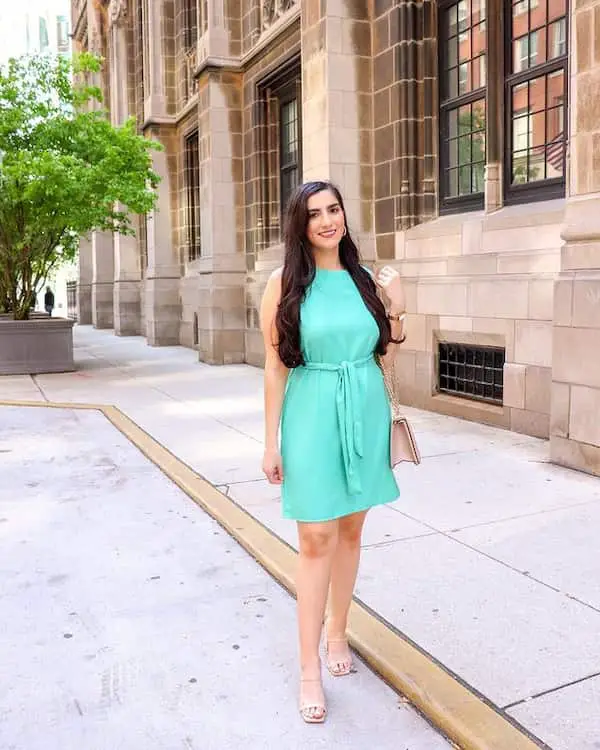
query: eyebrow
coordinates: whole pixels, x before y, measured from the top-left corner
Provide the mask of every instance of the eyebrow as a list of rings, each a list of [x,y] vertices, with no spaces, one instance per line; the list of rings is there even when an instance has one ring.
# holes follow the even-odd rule
[[[326,207],[328,210],[336,207],[340,207],[340,205],[338,201],[327,206]],[[309,209],[309,212],[320,211],[320,209],[318,208],[312,208],[314,209]]]

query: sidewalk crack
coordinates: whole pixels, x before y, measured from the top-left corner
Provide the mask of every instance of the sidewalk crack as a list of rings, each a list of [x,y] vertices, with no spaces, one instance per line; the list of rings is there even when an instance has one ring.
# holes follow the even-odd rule
[[[501,710],[509,710],[518,706],[523,705],[541,697],[552,694],[559,691],[595,678],[600,676],[600,672],[596,672],[586,676],[534,694],[528,697],[503,706]]]
[[[40,393],[45,402],[49,402],[49,400],[43,390],[41,386],[38,382],[37,377],[36,375],[30,375],[32,381]]]

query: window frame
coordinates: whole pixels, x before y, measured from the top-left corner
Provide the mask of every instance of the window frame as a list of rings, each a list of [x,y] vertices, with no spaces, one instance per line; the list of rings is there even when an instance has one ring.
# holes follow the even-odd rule
[[[199,18],[197,0],[183,0],[184,46],[187,53],[195,51],[198,43],[199,33]]]
[[[259,156],[259,172],[262,185],[262,195],[261,202],[263,206],[265,233],[270,231],[271,219],[278,219],[280,237],[284,213],[281,185],[282,130],[281,126],[282,104],[297,99],[298,131],[298,151],[297,166],[300,183],[302,179],[303,150],[302,145],[302,71],[300,55],[296,54],[290,58],[277,64],[272,71],[259,80],[256,85],[256,98],[260,104],[260,129],[262,133],[262,143]],[[268,133],[272,123],[269,119],[268,101],[276,100],[277,134],[276,143],[277,169],[271,171],[268,158],[269,145],[276,140],[270,141]],[[275,200],[275,196],[271,195],[270,182],[275,174],[277,178],[277,192],[276,201],[278,208],[277,214],[271,212],[271,207]],[[275,240],[266,236],[267,245]]]
[[[504,0],[503,10],[505,15],[504,36],[504,112],[503,189],[504,205],[515,205],[564,198],[566,193],[567,153],[570,139],[569,120],[569,29],[570,1],[565,0],[566,9],[564,19],[565,37],[565,54],[517,72],[512,73],[513,61],[512,14],[513,0]],[[516,86],[544,77],[562,70],[564,85],[562,106],[563,110],[564,156],[562,176],[513,185],[512,180],[513,131],[512,92]],[[547,16],[544,27],[528,28],[528,37],[531,32],[538,32],[542,28],[546,30],[550,28]],[[546,57],[549,47],[548,35],[546,32]],[[547,100],[544,109],[546,116],[549,110]],[[549,0],[540,0],[545,3],[548,11]],[[550,144],[546,142],[543,147],[547,149]],[[538,2],[535,7],[540,7]]]
[[[300,184],[302,177],[302,115],[301,111],[302,103],[297,80],[295,80],[275,92],[278,103],[278,144],[279,198],[280,216],[283,221],[284,212],[288,201],[284,201],[283,186],[283,174],[295,169],[298,174],[298,184]],[[298,144],[296,160],[284,165],[283,161],[284,151],[283,115],[284,107],[294,101],[296,102],[296,108],[297,138]]]
[[[183,134],[183,169],[185,197],[185,238],[186,262],[193,262],[202,257],[201,228],[202,230],[200,192],[200,145],[199,140],[200,136],[198,128],[194,128]],[[197,156],[197,172],[190,167],[194,152]],[[197,180],[190,180],[189,176],[193,173],[197,173]],[[190,144],[195,141],[195,148],[191,149]]]
[[[445,11],[457,4],[457,18],[459,13],[460,0],[440,0],[438,6],[438,21],[437,25],[438,43],[438,135],[439,163],[438,178],[439,182],[438,201],[440,215],[479,210],[484,209],[485,191],[449,197],[448,181],[449,165],[450,159],[448,141],[449,137],[449,112],[483,100],[486,113],[486,124],[484,135],[487,153],[487,63],[485,67],[486,73],[486,82],[476,90],[467,92],[444,101],[442,95],[444,85],[442,79],[447,69],[446,63],[448,56],[448,41],[443,34],[443,19]],[[486,12],[485,22],[486,26],[486,49],[483,57],[487,57],[487,32],[488,20]],[[457,59],[457,81],[460,67]],[[476,58],[470,58],[469,62],[473,65]],[[487,158],[484,162],[484,176],[486,168]],[[481,62],[476,63],[481,66]]]

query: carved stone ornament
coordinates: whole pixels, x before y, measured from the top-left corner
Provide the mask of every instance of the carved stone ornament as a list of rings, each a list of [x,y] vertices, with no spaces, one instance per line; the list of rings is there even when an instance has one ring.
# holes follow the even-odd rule
[[[111,0],[109,7],[109,20],[111,25],[122,23],[127,16],[128,12],[128,5],[127,0]]]
[[[263,28],[267,28],[271,25],[295,5],[298,4],[298,0],[261,0],[262,6],[262,22]]]

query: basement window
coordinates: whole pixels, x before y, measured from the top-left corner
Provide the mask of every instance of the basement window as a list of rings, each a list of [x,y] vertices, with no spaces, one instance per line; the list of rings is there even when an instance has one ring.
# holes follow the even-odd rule
[[[501,348],[440,342],[438,352],[438,386],[440,392],[500,405],[503,403],[503,371],[505,359],[505,349]]]

